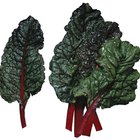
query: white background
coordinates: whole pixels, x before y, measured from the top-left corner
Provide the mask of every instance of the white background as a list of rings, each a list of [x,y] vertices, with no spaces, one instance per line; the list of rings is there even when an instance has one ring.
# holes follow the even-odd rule
[[[49,62],[53,55],[53,50],[56,44],[60,42],[65,34],[64,27],[68,22],[73,10],[77,8],[84,2],[89,2],[93,8],[101,10],[103,16],[105,20],[118,22],[121,30],[123,34],[122,40],[126,40],[130,41],[133,45],[140,46],[140,4],[139,0],[71,0],[13,0],[1,0],[0,3],[0,57],[3,53],[3,50],[13,30],[13,29],[17,28],[19,22],[24,19],[31,15],[35,18],[39,20],[44,34],[45,41],[44,48],[40,51],[44,57],[46,70],[46,79],[44,84],[40,93],[30,98],[28,103],[26,107],[26,115],[27,127],[24,129],[22,129],[20,124],[18,103],[16,102],[10,104],[6,102],[0,98],[0,140],[26,140],[30,139],[35,140],[54,140],[58,139],[63,140],[75,140],[72,133],[65,129],[65,121],[67,109],[67,104],[60,102],[57,98],[53,89],[50,85],[48,79],[50,72],[48,68],[49,66]],[[90,138],[89,137],[81,136],[78,140],[86,140],[91,139],[98,140],[124,140],[122,139],[131,140],[140,140],[140,115],[139,111],[140,101],[140,80],[138,84],[138,88],[136,91],[137,96],[136,100],[128,105],[124,106],[117,106],[110,108],[112,109],[97,110],[103,129],[102,131],[96,132],[93,127],[92,133]],[[140,62],[135,65],[135,67],[140,71]]]

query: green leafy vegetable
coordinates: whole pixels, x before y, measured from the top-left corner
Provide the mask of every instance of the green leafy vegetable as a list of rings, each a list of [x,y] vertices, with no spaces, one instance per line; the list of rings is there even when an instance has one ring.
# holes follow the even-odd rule
[[[137,70],[134,70],[133,67],[134,63],[140,59],[140,48],[136,47],[125,41],[124,42],[120,40],[122,34],[119,28],[117,23],[113,22],[106,22],[102,17],[100,11],[92,9],[88,4],[82,4],[79,8],[74,11],[71,18],[69,23],[65,26],[66,34],[61,42],[55,46],[54,55],[50,63],[50,69],[52,72],[49,78],[51,84],[54,88],[57,96],[61,101],[69,103],[66,125],[66,129],[72,131],[72,123],[74,113],[75,115],[75,137],[82,135],[90,136],[92,126],[93,122],[97,131],[102,129],[102,128],[97,115],[96,110],[97,107],[107,108],[114,105],[123,104],[127,104],[135,99],[135,90],[137,87],[137,81],[140,76]],[[83,116],[84,108],[87,107],[86,113]]]
[[[76,102],[76,100],[72,92],[73,88],[78,86],[82,78],[89,76],[92,70],[96,68],[96,60],[98,55],[98,51],[102,44],[103,43],[108,39],[114,37],[120,37],[121,33],[119,29],[118,24],[114,22],[105,22],[101,15],[100,11],[96,10],[94,10],[87,4],[83,4],[83,5],[73,12],[71,19],[67,26],[66,25],[65,29],[67,32],[62,41],[55,47],[54,52],[55,54],[50,63],[50,69],[52,73],[50,77],[50,82],[55,89],[56,93],[58,97],[61,101],[70,103],[71,101],[72,103]]]
[[[137,70],[134,70],[133,67],[134,63],[137,62],[140,58],[140,49],[139,47],[135,47],[128,42],[124,41],[122,42],[121,40],[116,38],[112,38],[111,40],[106,41],[106,43],[102,45],[102,47],[100,51],[100,57],[96,60],[97,64],[98,62],[99,68],[93,71],[90,76],[82,80],[78,87],[76,87],[73,91],[75,96],[86,96],[87,98],[87,105],[89,106],[87,111],[83,117],[78,133],[79,136],[84,133],[84,128],[86,127],[87,123],[91,117],[95,117],[95,114],[94,116],[92,115],[94,110],[98,107],[107,108],[115,105],[122,104],[127,104],[135,99],[135,90],[137,87],[137,81],[140,77],[140,75]]]
[[[104,43],[100,51],[100,57],[96,60],[97,64],[98,62],[99,68],[93,71],[90,76],[82,80],[79,86],[72,90],[75,96],[75,97],[80,96],[86,96],[88,100],[88,104],[90,107],[90,105],[94,100],[97,96],[101,94],[102,96],[100,103],[100,104],[102,108],[106,108],[119,104],[126,104],[135,99],[135,90],[137,87],[137,81],[140,77],[140,75],[137,70],[133,70],[134,63],[138,61],[140,58],[140,49],[139,47],[135,47],[128,42],[124,41],[119,40],[121,39],[112,38]]]
[[[12,36],[10,37],[8,42],[4,50],[4,55],[3,53],[2,60],[0,70],[1,74],[1,78],[0,93],[3,99],[10,103],[14,101],[18,101],[20,105],[20,110],[22,127],[26,127],[26,124],[24,116],[24,111],[26,103],[30,96],[31,95],[29,94],[34,95],[40,91],[45,78],[44,69],[44,64],[42,56],[40,55],[38,51],[43,48],[43,40],[44,42],[43,34],[42,30],[41,30],[39,22],[32,17],[30,15],[28,18],[24,20],[19,23],[19,27],[13,31]]]

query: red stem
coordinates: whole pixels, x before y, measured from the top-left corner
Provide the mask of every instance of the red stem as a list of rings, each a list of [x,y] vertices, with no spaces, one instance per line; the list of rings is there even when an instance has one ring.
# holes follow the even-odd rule
[[[88,119],[85,127],[84,127],[82,135],[90,136],[92,128],[93,120],[94,119],[93,115],[90,115]]]
[[[25,110],[24,95],[24,79],[25,75],[24,66],[24,57],[26,49],[26,43],[25,43],[23,56],[22,61],[21,75],[20,80],[20,97],[21,101],[20,108],[20,117],[22,128],[26,127],[25,113],[24,109]]]
[[[93,123],[94,123],[96,131],[98,131],[102,129],[102,127],[100,123],[99,119],[97,115],[96,110],[97,105],[100,100],[101,97],[99,96],[97,97],[96,97],[94,101],[91,105],[87,110],[84,116],[83,117],[83,112],[86,105],[86,102],[84,101],[83,100],[82,104],[78,101],[74,104],[70,103],[68,107],[67,116],[66,125],[66,129],[70,130],[71,131],[72,131],[72,127],[73,119],[74,111],[75,113],[75,118],[74,129],[74,133],[75,137],[78,137],[82,135],[90,136]]]
[[[80,128],[83,117],[83,113],[84,109],[85,106],[84,106],[79,103],[75,103],[75,120],[74,131],[75,137],[78,137],[82,135],[82,133],[77,133],[79,132],[79,128]]]
[[[26,122],[25,117],[24,106],[20,104],[19,106],[20,110],[20,117],[22,128],[26,127]]]
[[[97,96],[94,101],[88,109],[85,114],[83,118],[82,122],[80,126],[80,128],[78,132],[78,134],[82,134],[86,125],[87,121],[88,123],[88,118],[89,120],[91,113],[92,115],[93,110],[95,110],[98,102],[99,102],[100,98],[100,96]]]
[[[103,130],[102,129],[102,127],[99,119],[96,111],[97,110],[93,110],[91,113],[91,114],[88,119],[85,127],[84,127],[82,135],[90,136],[92,128],[92,127],[93,122],[96,130],[97,131]]]
[[[70,130],[71,132],[72,130],[73,116],[74,115],[75,107],[73,103],[69,103],[67,113],[66,125],[66,129]]]
[[[92,114],[94,126],[95,126],[96,131],[98,131],[102,130],[102,127],[99,119],[96,111],[95,110]]]

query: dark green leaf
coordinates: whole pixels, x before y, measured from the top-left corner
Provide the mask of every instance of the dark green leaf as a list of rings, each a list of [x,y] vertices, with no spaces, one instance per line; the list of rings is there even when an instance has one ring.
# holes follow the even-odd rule
[[[38,51],[43,48],[43,42],[44,40],[42,30],[41,30],[39,22],[32,17],[30,15],[28,18],[24,20],[19,23],[19,27],[13,31],[12,36],[10,37],[8,42],[4,50],[4,55],[3,53],[2,60],[0,69],[1,75],[1,80],[0,91],[2,98],[9,102],[18,101],[19,103],[23,102],[21,100],[20,94],[21,84],[22,74],[23,76],[22,84],[24,87],[24,102],[26,103],[31,93],[33,95],[39,92],[41,88],[45,78],[44,71],[44,64],[42,56],[40,55]]]
[[[135,90],[137,87],[137,81],[140,77],[140,75],[137,70],[134,70],[133,67],[136,61],[137,62],[140,58],[140,48],[132,45],[128,42],[124,41],[120,41],[122,40],[116,38],[112,38],[104,43],[100,51],[100,56],[97,60],[97,62],[99,66],[99,68],[93,71],[90,75],[90,76],[85,79],[81,80],[81,82],[78,87],[74,88],[73,91],[75,97],[85,94],[88,100],[88,105],[90,105],[98,95],[102,95],[102,98],[100,104],[102,108],[105,108],[120,104],[127,104],[135,99]]]
[[[89,5],[90,4],[82,4],[79,8],[74,11],[67,26],[65,28],[66,32],[67,32],[62,41],[57,45],[56,46],[54,50],[54,54],[55,54],[50,63],[50,69],[52,73],[50,77],[50,82],[52,86],[53,86],[59,99],[64,102],[75,102],[75,98],[73,92],[73,88],[77,87],[81,81],[81,79],[82,79],[90,75],[90,74],[96,66],[96,60],[98,55],[98,51],[103,43],[108,39],[114,37],[121,37],[121,33],[119,29],[118,24],[114,22],[105,22],[101,15],[100,11],[92,9]]]

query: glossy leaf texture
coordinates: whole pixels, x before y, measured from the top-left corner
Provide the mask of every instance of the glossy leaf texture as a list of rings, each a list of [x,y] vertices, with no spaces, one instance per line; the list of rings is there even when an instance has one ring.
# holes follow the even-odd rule
[[[40,91],[45,78],[44,70],[45,70],[44,66],[44,62],[42,57],[38,50],[43,48],[43,40],[44,42],[43,34],[39,22],[35,19],[33,17],[29,16],[28,18],[24,20],[19,23],[19,27],[13,31],[12,36],[10,37],[8,42],[4,50],[4,54],[2,56],[2,60],[0,69],[1,73],[1,78],[0,93],[3,99],[4,99],[9,102],[17,101],[21,104],[25,105],[27,101],[30,96],[30,94],[33,95],[39,92]]]
[[[51,85],[53,86],[58,97],[61,101],[71,103],[75,103],[76,101],[75,96],[73,92],[73,88],[77,87],[80,83],[82,79],[90,75],[92,71],[96,68],[96,60],[98,55],[98,51],[101,47],[102,44],[108,39],[114,37],[121,37],[122,33],[119,29],[118,24],[114,22],[107,22],[102,18],[101,13],[99,10],[93,9],[87,4],[83,3],[79,8],[74,11],[70,19],[70,22],[65,26],[66,34],[63,39],[59,44],[55,46],[54,53],[54,55],[50,63],[50,69],[52,72],[49,78]]]
[[[126,41],[121,41],[121,40],[117,38],[113,38],[105,42],[100,50],[100,56],[97,60],[96,62],[98,63],[99,67],[91,73],[91,75],[85,79],[82,80],[79,87],[77,87],[73,90],[75,96],[83,95],[87,96],[88,100],[88,105],[92,104],[95,98],[100,95],[101,99],[99,103],[98,102],[98,107],[107,108],[120,104],[127,104],[135,99],[135,90],[137,87],[137,81],[140,77],[140,75],[138,71],[134,69],[133,68],[134,64],[140,59],[140,48],[133,45]]]

